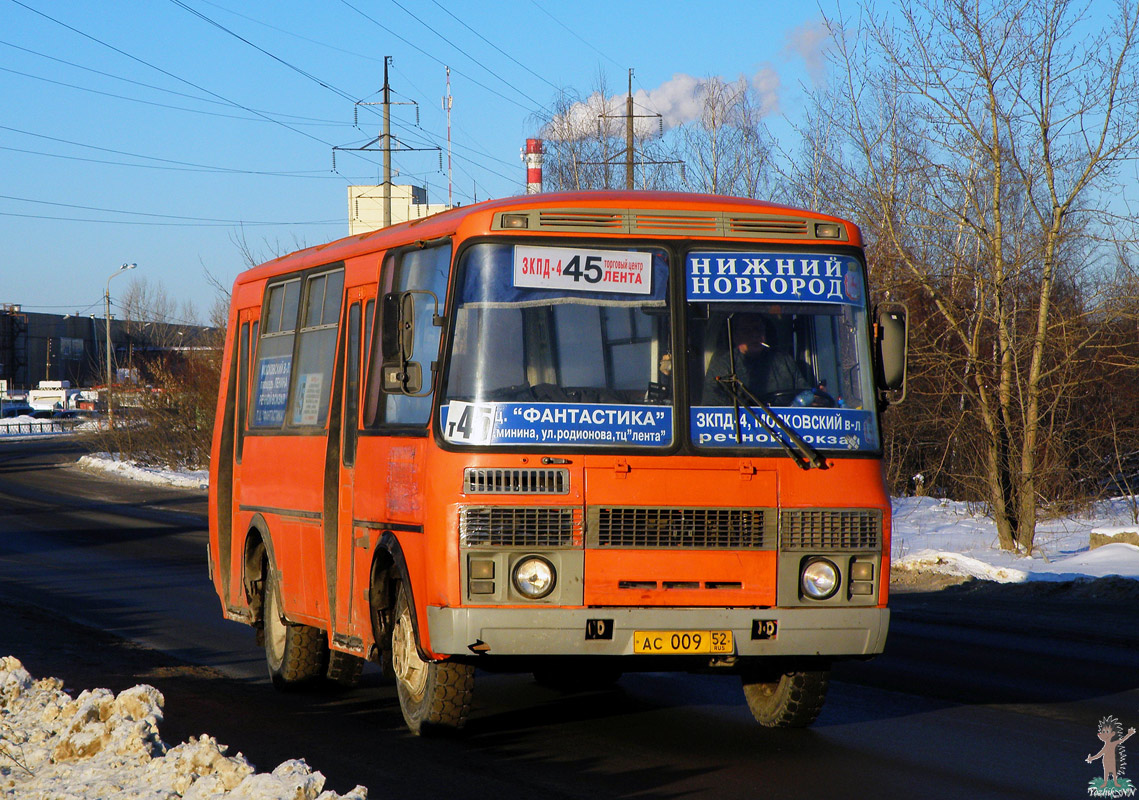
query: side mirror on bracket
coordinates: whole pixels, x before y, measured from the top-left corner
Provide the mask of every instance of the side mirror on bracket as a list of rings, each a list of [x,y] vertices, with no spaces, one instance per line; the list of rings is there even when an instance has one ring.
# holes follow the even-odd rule
[[[905,396],[908,341],[908,311],[905,305],[898,303],[884,303],[876,308],[874,336],[877,379],[879,397],[884,403],[895,404],[902,402]]]
[[[383,360],[381,370],[383,391],[411,396],[424,396],[430,393],[430,388],[423,392],[423,368],[419,362],[413,361],[415,336],[415,294],[429,295],[434,302],[433,325],[439,326],[443,323],[438,311],[438,299],[433,292],[422,290],[411,290],[405,292],[385,294],[382,301],[381,344]]]

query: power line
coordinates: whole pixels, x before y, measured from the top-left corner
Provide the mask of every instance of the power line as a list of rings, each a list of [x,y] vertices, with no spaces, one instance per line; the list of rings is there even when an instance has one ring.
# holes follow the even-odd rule
[[[332,92],[350,101],[355,99],[347,93],[333,86],[312,74],[288,62],[233,31],[189,6],[181,0],[170,0],[176,5],[209,24],[234,37],[272,59]]]
[[[535,72],[528,66],[500,48],[436,0],[432,0],[434,4],[464,27],[498,52],[535,77],[550,86],[556,91],[561,91],[561,88],[544,77]],[[542,109],[548,112],[547,107]]]
[[[160,92],[193,100],[197,102],[233,107],[233,103],[179,91],[136,80],[66,60],[2,40],[0,44],[38,57],[104,77]],[[334,121],[296,115],[261,110],[261,114],[304,122],[316,123],[339,124]],[[248,117],[232,117],[236,119],[254,120]],[[29,76],[44,80],[51,80],[35,76]],[[199,111],[196,113],[211,113],[204,111]],[[92,89],[84,89],[88,91],[97,91]],[[139,99],[138,102],[148,102]]]
[[[512,89],[531,103],[536,103],[541,111],[547,111],[542,104],[527,95],[519,89],[510,81],[500,75],[472,56],[463,48],[453,42],[433,27],[425,22],[412,12],[398,0],[389,0],[394,4],[461,54],[466,57],[491,75]]]
[[[209,0],[198,0],[205,4],[291,37],[322,47],[373,62],[382,63],[383,59],[356,52],[301,35],[236,11]]]
[[[190,222],[168,222],[132,220],[95,219],[46,215],[41,215],[10,212],[0,212],[0,216],[20,218],[57,221],[94,223],[102,225],[128,225],[178,227],[230,227],[236,224],[262,227],[273,226],[326,225],[344,225],[343,220],[304,222],[240,222],[235,223],[223,222],[212,223]],[[139,213],[137,212],[123,212],[127,213]]]
[[[29,6],[20,0],[10,1],[33,13],[83,37],[143,65],[236,107],[256,115],[305,137],[318,142],[328,147],[333,145],[312,135],[227,98],[219,94],[157,66],[99,39],[55,18]]]
[[[184,168],[191,168],[195,171],[274,176],[287,176],[291,174],[271,171],[260,171],[214,166],[144,155],[83,143],[19,129],[7,126],[0,125],[0,129],[59,143],[135,158],[144,159]],[[16,148],[1,147],[0,149],[16,150]],[[142,167],[151,165],[133,165]]]
[[[340,2],[391,35],[395,37],[422,55],[441,66],[447,66],[444,62],[398,33],[387,27],[346,0],[340,0]],[[530,113],[534,113],[535,109],[526,107],[520,103],[457,69],[452,68],[452,72],[466,78],[476,85],[512,104]]]
[[[532,4],[565,30],[603,57],[615,65],[623,68],[623,66],[613,59],[610,55],[598,48],[591,42],[581,36],[558,19],[551,12],[544,8],[535,0],[530,0]]]
[[[163,219],[221,224],[278,225],[323,224],[330,224],[338,220],[318,220],[303,222],[274,222],[205,218],[147,212],[128,211],[117,209],[111,209],[33,199],[0,194],[0,200],[7,200],[96,212],[151,217]]]
[[[191,108],[141,99],[81,86],[23,72],[0,66],[1,71],[48,83],[94,94],[146,105],[175,110],[224,118],[254,122],[266,122],[263,118],[245,116]],[[300,124],[343,127],[344,123],[322,120],[310,122],[298,122],[293,124]]]
[[[277,56],[269,51],[187,5],[183,0],[170,0],[176,5],[209,24],[214,26],[281,64],[293,70],[326,89],[347,100],[353,100],[352,96],[345,91],[329,83]],[[360,152],[360,149],[331,146],[334,151],[347,149],[351,152]],[[432,147],[439,147],[438,143],[432,143]],[[374,112],[373,108],[367,109]],[[501,177],[506,177],[497,173]],[[366,146],[363,150],[367,150]]]

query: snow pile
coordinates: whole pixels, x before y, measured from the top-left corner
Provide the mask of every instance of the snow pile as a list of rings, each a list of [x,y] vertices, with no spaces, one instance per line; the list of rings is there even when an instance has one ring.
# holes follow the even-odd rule
[[[121,460],[118,456],[108,453],[97,453],[83,456],[77,462],[80,468],[107,472],[131,479],[152,484],[176,486],[181,488],[204,489],[208,487],[208,470],[192,471],[175,471],[154,467],[142,466],[134,462]]]
[[[1139,546],[1120,542],[1089,549],[1091,533],[1119,529],[1135,530],[1127,497],[1096,503],[1089,515],[1040,520],[1035,538],[1036,548],[1031,556],[1000,550],[993,519],[972,504],[926,497],[906,497],[893,499],[893,547],[891,567],[895,574],[909,572],[934,572],[999,582],[1052,581],[1115,576],[1139,579]]]
[[[226,757],[226,747],[206,735],[169,749],[161,740],[158,726],[162,718],[163,695],[152,686],[139,685],[115,695],[107,689],[84,691],[74,699],[62,691],[62,682],[54,677],[34,680],[15,657],[0,657],[0,794],[35,800],[82,798],[161,800],[169,798],[227,798],[231,800],[366,800],[367,790],[360,786],[344,796],[323,789],[325,778],[300,760],[285,761],[270,774],[257,774],[244,756]]]

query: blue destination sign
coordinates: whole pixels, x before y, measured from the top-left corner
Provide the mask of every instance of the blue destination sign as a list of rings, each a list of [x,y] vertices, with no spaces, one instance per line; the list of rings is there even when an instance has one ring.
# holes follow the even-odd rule
[[[545,444],[568,445],[617,445],[666,446],[672,442],[673,413],[670,407],[646,405],[622,405],[500,402],[474,403],[453,400],[441,408],[441,424],[444,437],[448,442],[477,445],[524,445]]]
[[[734,252],[692,252],[686,258],[686,296],[689,301],[733,302],[746,301],[831,303],[862,306],[864,302],[862,271],[859,262],[853,258],[831,254],[744,253]]]
[[[871,411],[857,409],[796,407],[775,409],[776,413],[810,445],[823,449],[878,450],[878,441]],[[779,447],[780,443],[742,408],[739,414],[740,437],[737,441],[734,422],[736,415],[732,406],[702,407],[690,409],[691,440],[701,447]],[[754,410],[775,428],[775,424],[761,409]]]

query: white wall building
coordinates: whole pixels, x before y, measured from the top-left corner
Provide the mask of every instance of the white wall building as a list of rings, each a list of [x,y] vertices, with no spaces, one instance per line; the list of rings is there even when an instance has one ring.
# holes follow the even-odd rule
[[[383,186],[348,186],[348,203],[349,235],[355,235],[377,230],[383,227]],[[423,218],[449,209],[446,204],[427,204],[427,192],[425,188],[411,185],[392,185],[391,190],[391,225]]]

